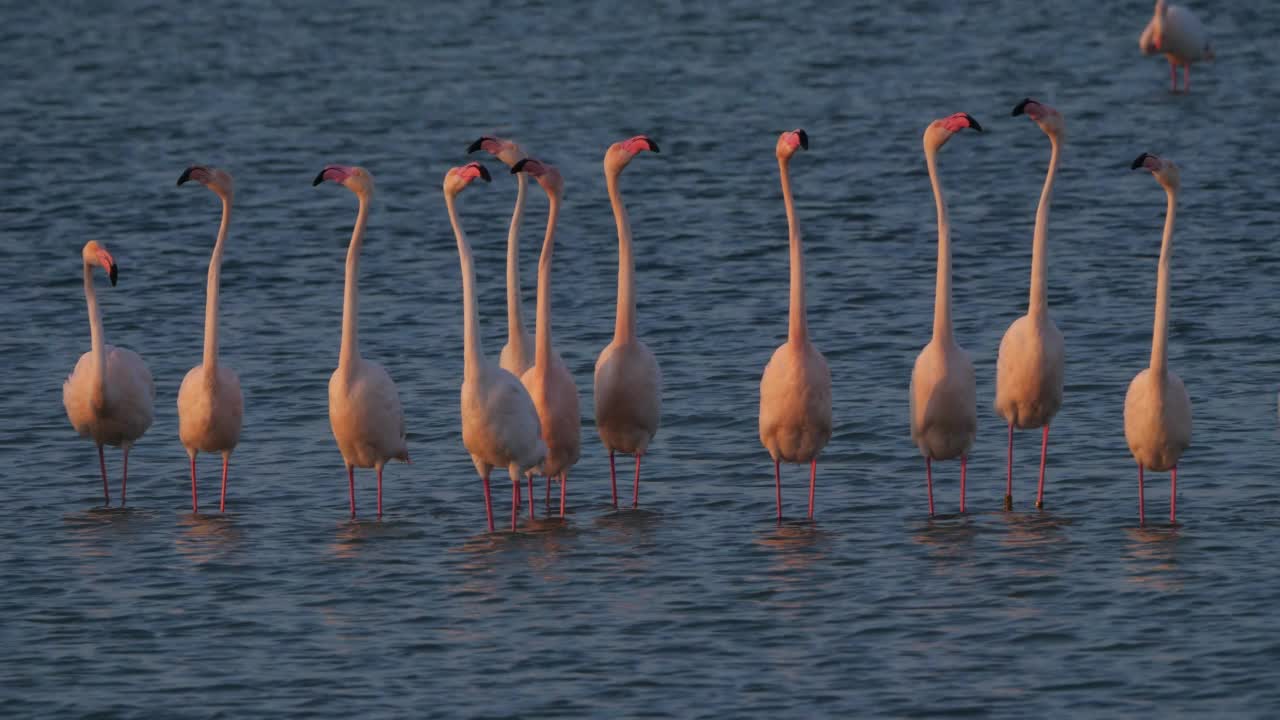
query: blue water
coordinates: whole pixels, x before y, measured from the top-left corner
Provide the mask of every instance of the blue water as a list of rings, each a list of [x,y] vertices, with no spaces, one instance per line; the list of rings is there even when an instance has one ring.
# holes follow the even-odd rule
[[[0,713],[37,717],[450,717],[1273,716],[1279,707],[1280,498],[1273,461],[1277,432],[1276,158],[1273,38],[1280,32],[1280,7],[1264,2],[1195,5],[1214,36],[1219,61],[1193,69],[1191,95],[1170,95],[1165,62],[1137,53],[1150,3],[685,3],[379,5],[365,2],[171,4],[143,1],[3,7],[0,205],[1,460],[5,522],[0,523]],[[568,519],[522,520],[518,533],[485,534],[481,488],[460,440],[461,298],[457,254],[439,188],[445,172],[480,133],[508,135],[561,168],[567,187],[554,271],[555,341],[583,392],[583,457],[571,474]],[[996,350],[1006,326],[1025,310],[1034,211],[1049,154],[1045,135],[1009,109],[1027,94],[1060,108],[1070,129],[1050,223],[1050,308],[1067,342],[1066,401],[1052,428],[1046,510],[1032,509],[1039,434],[1018,434],[1014,513],[1002,512],[1005,428],[991,410]],[[592,363],[612,335],[617,243],[599,163],[608,144],[644,131],[663,147],[630,165],[622,180],[636,239],[640,335],[657,354],[665,377],[663,425],[645,460],[639,511],[610,508],[607,461],[590,420]],[[940,156],[955,238],[955,333],[977,364],[980,432],[969,462],[969,514],[957,515],[957,464],[935,465],[938,517],[927,517],[923,462],[907,434],[907,385],[913,360],[930,335],[937,234],[919,137],[930,120],[958,111],[973,113],[988,132],[955,137]],[[787,331],[787,236],[773,152],[778,132],[801,125],[812,143],[791,165],[807,250],[810,332],[832,367],[836,430],[819,466],[815,523],[805,521],[806,471],[784,467],[785,522],[775,525],[771,465],[756,436],[758,376]],[[373,474],[357,474],[360,521],[348,521],[345,472],[328,426],[326,382],[337,361],[344,253],[356,207],[349,192],[309,184],[327,162],[365,165],[379,183],[362,262],[361,351],[389,368],[404,402],[414,465],[388,467],[385,518],[373,519]],[[174,181],[194,161],[233,172],[238,195],[223,273],[222,359],[241,375],[247,408],[225,513],[191,514],[185,452],[177,440],[176,389],[201,352],[205,268],[218,223],[216,197]],[[77,253],[90,237],[106,243],[121,266],[119,287],[98,283],[108,341],[141,352],[157,382],[156,422],[130,455],[129,509],[103,509],[94,448],[72,431],[61,405],[61,383],[89,342]],[[1147,363],[1164,197],[1155,181],[1127,167],[1144,150],[1177,159],[1184,184],[1173,260],[1170,364],[1186,382],[1194,406],[1194,442],[1180,464],[1179,525],[1167,524],[1167,476],[1148,474],[1148,526],[1137,527],[1136,470],[1122,435],[1126,383]],[[477,255],[485,349],[495,358],[505,335],[503,253],[515,183],[490,159],[495,181],[464,193],[460,210]],[[522,247],[527,317],[546,200],[534,188]],[[203,510],[215,508],[217,460],[200,462]],[[511,490],[497,479],[493,499],[501,521]],[[107,453],[115,495],[121,455]]]

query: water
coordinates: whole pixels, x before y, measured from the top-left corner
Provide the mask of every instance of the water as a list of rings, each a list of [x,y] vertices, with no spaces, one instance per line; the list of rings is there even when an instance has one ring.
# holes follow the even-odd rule
[[[1164,61],[1136,53],[1149,4],[864,3],[850,10],[818,3],[598,4],[593,7],[311,3],[185,5],[140,2],[4,9],[4,86],[0,338],[6,371],[0,425],[7,521],[0,526],[0,693],[6,713],[31,716],[573,716],[1270,715],[1277,709],[1278,492],[1275,481],[1277,300],[1273,197],[1280,187],[1272,120],[1280,110],[1267,43],[1280,29],[1280,10],[1264,2],[1201,8],[1221,60],[1193,71],[1191,95],[1169,95]],[[480,486],[460,442],[461,314],[457,256],[438,187],[480,133],[509,134],[560,167],[568,185],[554,275],[555,341],[584,393],[584,456],[571,475],[569,520],[522,520],[520,533],[485,535]],[[1033,215],[1050,148],[1042,132],[1008,111],[1027,94],[1059,107],[1070,130],[1051,220],[1050,305],[1068,345],[1066,402],[1053,427],[1046,510],[1032,510],[1039,435],[1018,434],[1014,513],[1002,513],[1004,428],[990,408],[999,338],[1025,305]],[[811,333],[833,368],[836,431],[819,467],[816,523],[804,522],[805,470],[784,468],[785,523],[774,525],[771,466],[755,435],[759,373],[786,331],[786,230],[772,150],[779,131],[802,125],[813,141],[792,167],[807,249]],[[663,153],[638,157],[622,180],[636,235],[640,333],[659,356],[666,382],[663,425],[645,463],[640,511],[610,509],[606,461],[590,420],[593,359],[612,334],[617,245],[599,164],[606,145],[641,131],[657,139]],[[980,434],[970,460],[970,514],[956,515],[956,463],[935,467],[940,516],[927,518],[923,462],[907,436],[910,363],[930,335],[936,234],[919,137],[929,120],[963,109],[989,131],[955,138],[940,156],[954,229],[956,334],[977,363]],[[357,475],[361,521],[348,522],[345,477],[328,425],[326,384],[337,358],[344,255],[356,204],[347,191],[309,182],[326,162],[364,164],[379,182],[362,265],[362,353],[387,365],[405,402],[414,465],[388,468],[385,519],[373,521],[373,474]],[[192,161],[231,169],[239,191],[223,276],[222,354],[245,384],[245,431],[233,459],[228,514],[190,515],[185,455],[176,437],[176,388],[200,355],[205,266],[218,221],[214,195],[173,182]],[[122,268],[118,288],[98,281],[108,341],[140,351],[157,379],[156,422],[131,455],[130,509],[102,510],[93,445],[75,436],[62,411],[60,383],[89,344],[77,254],[91,236],[110,246]],[[1181,465],[1179,526],[1167,525],[1167,476],[1149,475],[1147,529],[1137,528],[1135,470],[1122,435],[1126,383],[1147,362],[1164,196],[1152,178],[1127,167],[1144,150],[1178,159],[1184,186],[1172,271],[1171,365],[1186,381],[1194,406],[1195,438]],[[504,335],[502,256],[515,183],[488,157],[495,183],[465,192],[460,209],[477,254],[485,349],[495,357]],[[523,253],[528,316],[546,198],[533,188]],[[200,462],[204,507],[217,500],[217,460]],[[494,505],[503,519],[510,488],[498,479]],[[117,495],[120,454],[107,459]]]

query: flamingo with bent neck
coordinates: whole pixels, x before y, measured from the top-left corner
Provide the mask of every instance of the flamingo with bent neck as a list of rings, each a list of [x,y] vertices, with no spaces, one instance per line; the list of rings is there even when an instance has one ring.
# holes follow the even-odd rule
[[[80,436],[92,439],[97,447],[103,484],[104,504],[110,507],[110,500],[103,445],[120,446],[123,452],[121,507],[126,503],[128,458],[129,450],[152,424],[155,388],[151,372],[140,356],[131,350],[106,344],[101,316],[93,283],[93,267],[99,267],[107,273],[112,286],[117,284],[118,266],[106,247],[91,239],[82,249],[83,280],[91,331],[91,350],[81,356],[63,386],[63,400],[69,421]]]
[[[332,181],[352,191],[358,198],[358,212],[346,259],[342,333],[338,366],[329,381],[329,414],[333,433],[348,473],[351,518],[356,516],[354,468],[375,468],[377,477],[377,509],[379,519],[383,511],[382,469],[389,460],[411,461],[406,443],[405,421],[396,385],[382,365],[361,357],[358,346],[359,260],[374,187],[373,176],[362,167],[329,165],[316,176],[313,186]]]
[[[1047,293],[1048,250],[1047,245],[1047,229],[1051,198],[1065,132],[1063,116],[1052,107],[1027,98],[1013,108],[1012,115],[1027,114],[1045,133],[1051,141],[1051,154],[1034,226],[1029,306],[1027,314],[1019,318],[1008,328],[1000,344],[997,365],[995,411],[1008,422],[1007,483],[1004,505],[1006,511],[1012,510],[1013,456],[1013,432],[1015,427],[1022,429],[1043,428],[1036,507],[1043,508],[1048,437],[1051,421],[1062,404],[1064,373],[1064,346],[1062,334],[1049,315]]]
[[[1156,0],[1152,19],[1148,23],[1139,39],[1139,45],[1144,56],[1159,52],[1164,54],[1169,64],[1172,92],[1177,93],[1177,66],[1183,66],[1184,93],[1190,91],[1189,76],[1191,63],[1206,60],[1215,60],[1215,54],[1207,33],[1197,16],[1187,6],[1170,4],[1163,0]]]
[[[563,179],[555,166],[527,157],[512,166],[511,173],[532,175],[547,194],[549,202],[547,227],[538,268],[535,364],[520,377],[538,413],[546,454],[539,471],[548,478],[558,478],[560,485],[560,518],[565,517],[568,470],[579,460],[581,443],[580,434],[581,417],[578,387],[559,354],[553,349],[551,335],[551,270],[556,228],[563,192]],[[529,481],[531,517],[533,512],[533,478],[531,473]]]
[[[177,181],[178,187],[193,179],[219,195],[222,205],[222,219],[208,267],[203,362],[191,369],[184,378],[178,394],[179,436],[189,456],[192,487],[192,513],[198,513],[198,491],[196,469],[197,452],[216,452],[222,454],[222,478],[219,511],[225,511],[229,458],[238,442],[243,419],[243,398],[239,378],[231,368],[218,361],[218,327],[220,274],[225,242],[228,232],[234,189],[233,180],[228,172],[199,165],[187,168]]]
[[[1139,523],[1145,523],[1144,470],[1171,471],[1170,523],[1176,522],[1177,463],[1191,441],[1192,424],[1190,400],[1183,381],[1168,366],[1167,350],[1168,340],[1169,280],[1174,226],[1180,182],[1180,170],[1173,161],[1143,152],[1132,164],[1132,169],[1149,170],[1167,194],[1167,207],[1158,266],[1153,336],[1150,366],[1139,373],[1131,382],[1126,395],[1124,409],[1125,439],[1139,467]]]
[[[789,168],[790,158],[800,149],[808,149],[808,137],[803,129],[782,133],[775,145],[789,230],[790,258],[790,299],[788,340],[775,351],[763,372],[760,387],[759,434],[763,445],[769,452],[775,464],[775,491],[778,522],[783,518],[780,479],[780,462],[810,463],[809,518],[813,517],[817,457],[829,440],[832,432],[832,399],[830,370],[824,357],[810,341],[806,316],[803,255],[801,236],[790,183]]]
[[[522,475],[543,461],[548,451],[542,440],[538,413],[527,390],[513,374],[485,358],[481,346],[473,254],[461,226],[456,205],[457,195],[475,179],[491,180],[488,171],[477,161],[451,168],[444,178],[443,191],[459,254],[463,292],[464,344],[464,374],[461,389],[462,438],[483,484],[488,531],[494,530],[490,485],[490,473],[494,467],[506,467],[513,485],[511,528],[515,532],[520,501]]]
[[[594,385],[595,419],[598,433],[609,454],[613,506],[617,508],[617,489],[614,456],[616,452],[635,454],[635,475],[633,489],[633,508],[637,508],[641,459],[658,429],[661,415],[661,374],[655,355],[636,335],[635,276],[630,223],[619,191],[619,178],[622,171],[640,151],[660,152],[657,144],[643,134],[609,146],[604,159],[604,173],[619,237],[618,292],[614,340],[601,351],[595,366]]]
[[[930,516],[934,514],[931,465],[933,460],[945,460],[959,457],[961,461],[960,511],[964,513],[967,454],[976,433],[976,396],[974,369],[969,355],[955,342],[951,317],[951,268],[950,229],[946,203],[938,177],[937,152],[953,135],[968,127],[982,132],[979,123],[966,113],[957,113],[930,123],[924,134],[923,143],[927,166],[935,198],[938,230],[938,253],[933,336],[914,362],[909,393],[910,403],[911,435],[926,460],[927,485]]]
[[[534,343],[526,329],[522,317],[521,285],[519,267],[519,233],[526,201],[527,177],[517,172],[517,199],[511,219],[507,242],[506,290],[508,321],[508,340],[500,352],[499,365],[517,377],[521,377],[534,363]],[[527,153],[514,141],[490,136],[481,136],[466,149],[468,154],[483,149],[510,167],[527,157]]]

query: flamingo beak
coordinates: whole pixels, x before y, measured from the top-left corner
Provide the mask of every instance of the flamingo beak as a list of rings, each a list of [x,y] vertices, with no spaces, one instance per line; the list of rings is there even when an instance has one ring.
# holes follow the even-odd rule
[[[468,155],[482,149],[484,141],[493,139],[486,136],[482,136],[469,145],[466,151]]]
[[[113,258],[109,253],[104,250],[100,250],[98,254],[98,259],[99,263],[107,272],[110,282],[113,287],[117,285],[118,277],[118,267]]]
[[[191,180],[194,167],[187,167],[177,181],[177,186],[180,186]]]
[[[809,142],[807,134],[803,129],[797,129],[795,132],[799,140],[800,147],[805,150],[809,150]]]
[[[1154,159],[1156,157],[1144,152],[1134,160],[1131,166],[1131,170],[1145,167],[1146,161],[1149,159]]]
[[[1013,108],[1011,116],[1018,116],[1024,114],[1026,106],[1030,103],[1034,103],[1035,101],[1029,98],[1025,98]]]
[[[970,128],[974,129],[978,132],[983,132],[983,128],[981,126],[970,114],[964,113],[964,117],[968,123]]]

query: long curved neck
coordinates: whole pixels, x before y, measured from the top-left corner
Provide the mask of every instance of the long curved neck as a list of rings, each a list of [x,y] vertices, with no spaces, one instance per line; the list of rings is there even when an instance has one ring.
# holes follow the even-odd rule
[[[92,267],[86,263],[83,267],[83,275],[85,294],[87,303],[91,334],[91,351],[94,362],[94,370],[96,377],[94,396],[101,400],[101,393],[105,393],[106,375],[106,359],[104,333],[100,310],[97,301],[93,282]]]
[[[1177,197],[1176,191],[1166,189],[1168,197],[1166,216],[1158,268],[1157,290],[1151,360],[1150,365],[1153,372],[1162,375],[1167,371],[1168,312],[1169,300],[1169,273],[1172,250],[1172,240],[1175,220]]]
[[[1033,243],[1029,306],[1029,315],[1046,316],[1048,311],[1047,290],[1048,253],[1047,246],[1047,228],[1050,210],[1052,191],[1059,164],[1061,142],[1057,136],[1050,135],[1052,148],[1050,161],[1036,216]]]
[[[210,260],[208,270],[203,362],[203,366],[207,369],[215,368],[218,360],[218,326],[220,279],[220,271],[224,249],[224,243],[228,232],[232,201],[229,196],[222,196],[222,218],[216,241]],[[207,377],[214,378],[214,373],[207,373]]]
[[[953,335],[951,317],[951,265],[950,234],[948,213],[944,196],[938,177],[936,157],[936,148],[926,147],[926,159],[936,205],[938,232],[938,253],[933,334],[934,340],[951,340]]]
[[[802,344],[808,340],[807,321],[804,284],[805,280],[802,244],[798,220],[795,209],[789,174],[789,159],[778,158],[783,198],[788,222],[790,255],[790,277],[789,343]]]
[[[455,195],[447,192],[445,196],[450,221],[456,238],[460,261],[463,290],[464,338],[464,380],[476,377],[482,366],[483,352],[480,343],[479,320],[475,292],[475,276],[473,256],[461,226],[456,207]]]
[[[558,217],[560,201],[555,195],[549,195],[550,200],[547,227],[538,268],[537,307],[535,349],[535,366],[544,368],[549,366],[552,353],[551,328],[551,270],[556,224]]]
[[[619,171],[607,172],[606,177],[607,188],[617,227],[619,244],[618,293],[614,341],[618,343],[628,342],[635,338],[635,313],[634,262],[632,251],[632,237],[629,219],[618,188]]]
[[[517,173],[518,191],[516,203],[512,216],[507,245],[507,279],[508,342],[520,357],[524,357],[523,340],[525,335],[522,314],[521,291],[519,264],[519,232],[526,201],[527,175],[523,173]]]
[[[339,370],[351,372],[359,358],[358,343],[358,319],[359,299],[358,282],[360,253],[369,210],[369,196],[364,193],[358,193],[359,209],[346,260],[342,334],[339,363]]]

